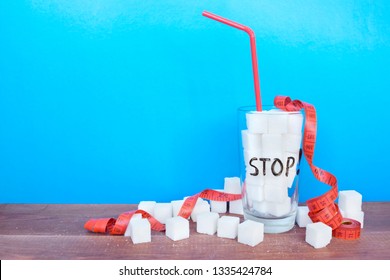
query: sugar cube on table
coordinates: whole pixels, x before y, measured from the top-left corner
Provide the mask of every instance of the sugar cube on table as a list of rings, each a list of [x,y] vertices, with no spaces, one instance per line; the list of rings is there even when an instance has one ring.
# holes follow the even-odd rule
[[[172,210],[172,216],[175,217],[173,216],[178,216],[180,210],[184,202],[184,200],[173,200],[172,202],[171,200]]]
[[[228,177],[224,178],[224,190],[226,193],[239,194],[241,193],[241,182],[239,177]]]
[[[223,216],[218,219],[217,228],[217,235],[218,237],[234,239],[237,237],[238,231],[238,226],[240,221],[239,217],[227,216]]]
[[[219,216],[219,214],[214,212],[205,212],[197,215],[197,223],[196,228],[198,233],[201,233],[211,235],[215,234],[217,231],[217,227]]]
[[[267,133],[268,129],[268,117],[266,113],[262,112],[258,112],[254,111],[246,114],[246,120],[248,131],[252,133]]]
[[[296,223],[297,223],[299,227],[305,227],[309,224],[313,223],[309,216],[308,217],[309,209],[307,206],[298,206],[297,208]]]
[[[161,223],[165,224],[166,219],[171,218],[173,215],[172,204],[170,203],[156,203],[154,209],[154,218],[155,218]]]
[[[129,222],[125,232],[124,235],[124,236],[129,237],[131,236],[131,225],[130,221],[134,219],[142,219],[142,214],[140,213],[135,213],[137,214],[133,214]]]
[[[210,206],[208,202],[204,200],[201,201],[203,202],[196,203],[195,206],[192,211],[190,216],[193,221],[196,222],[197,222],[197,215],[201,213],[208,212],[210,212]]]
[[[210,202],[211,212],[220,213],[226,213],[227,211],[227,202],[225,201],[218,201],[210,200]],[[223,191],[225,190],[221,190],[217,189],[216,191],[224,192]]]
[[[146,219],[132,219],[130,220],[131,228],[131,238],[133,243],[135,244],[151,242],[151,227],[150,222]]]
[[[173,217],[166,220],[166,236],[174,241],[176,241],[184,239],[189,238],[189,223],[188,219],[186,219],[180,216],[175,216],[177,217]]]
[[[264,237],[264,224],[250,220],[245,220],[244,222],[238,225],[238,236],[237,238],[239,243],[245,244],[253,247],[257,245],[263,241]]]
[[[151,215],[154,216],[154,208],[156,204],[156,201],[140,201],[138,205],[138,209],[143,210],[147,212]]]
[[[346,212],[354,212],[361,211],[362,209],[362,195],[356,191],[354,190],[346,190],[344,191],[339,191],[338,206],[339,204],[340,209],[341,209]]]
[[[289,114],[288,121],[288,128],[287,132],[291,134],[293,134],[302,135],[302,131],[303,115],[300,113]]]
[[[288,113],[283,111],[277,110],[273,110],[275,111],[269,111],[268,114],[268,133],[278,133],[282,134],[287,133],[288,129],[288,121],[289,123]]]
[[[332,238],[332,228],[325,224],[321,222],[317,222],[315,223],[307,224],[306,228],[306,232],[305,241],[315,248],[317,249],[320,248],[326,247],[330,242]]]
[[[229,213],[242,215],[244,213],[243,210],[243,203],[242,199],[238,199],[240,200],[229,201]]]

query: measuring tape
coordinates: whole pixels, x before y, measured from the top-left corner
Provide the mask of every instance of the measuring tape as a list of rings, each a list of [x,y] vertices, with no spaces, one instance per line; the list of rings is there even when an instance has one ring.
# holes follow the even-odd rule
[[[278,108],[285,111],[299,111],[304,108],[305,115],[305,119],[303,141],[302,143],[304,155],[311,169],[313,174],[317,180],[330,186],[332,188],[324,194],[306,201],[306,203],[309,209],[309,216],[313,222],[322,222],[332,228],[334,237],[345,239],[355,239],[360,238],[360,223],[352,219],[344,220],[335,201],[338,195],[338,189],[337,180],[335,176],[328,172],[315,166],[313,163],[313,159],[317,132],[317,122],[316,111],[313,105],[297,100],[292,101],[289,97],[283,96],[276,96],[274,100],[274,105]],[[355,226],[350,227],[350,223]],[[358,223],[359,227],[358,228],[356,223]]]
[[[114,235],[123,235],[131,219],[134,214],[138,213],[142,214],[142,218],[147,218],[151,225],[151,229],[157,231],[165,231],[165,225],[161,223],[156,219],[149,213],[143,210],[139,209],[133,211],[125,212],[119,215],[118,219],[112,218],[108,218],[90,219],[84,224],[84,228],[92,232],[99,233],[108,233]],[[189,197],[185,199],[181,208],[179,211],[178,215],[184,218],[189,218],[197,201],[199,197],[204,199],[218,201],[232,201],[236,200],[241,199],[241,194],[232,194],[214,190],[206,189],[199,193]]]

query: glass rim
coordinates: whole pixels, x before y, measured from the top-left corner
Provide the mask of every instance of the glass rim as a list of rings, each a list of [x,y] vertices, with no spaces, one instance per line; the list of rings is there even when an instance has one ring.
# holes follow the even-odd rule
[[[261,113],[264,111],[257,111],[257,107],[254,105],[247,105],[238,107],[238,112],[244,112],[248,113],[252,112],[253,113]],[[297,111],[284,111],[279,109],[280,111],[281,112],[276,111],[272,113],[282,113],[297,114],[301,114],[301,110]],[[278,109],[275,105],[266,104],[262,106],[263,110]],[[265,112],[268,113],[268,112],[269,111]]]

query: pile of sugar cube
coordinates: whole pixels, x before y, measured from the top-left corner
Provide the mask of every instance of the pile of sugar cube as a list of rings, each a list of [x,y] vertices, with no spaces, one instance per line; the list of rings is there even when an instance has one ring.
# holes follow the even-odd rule
[[[245,203],[251,211],[268,215],[271,217],[279,217],[288,214],[291,209],[291,194],[289,198],[288,190],[293,186],[299,160],[299,154],[301,145],[303,116],[299,111],[294,113],[286,112],[277,109],[266,111],[246,113],[247,130],[241,130],[244,159],[246,172],[245,178],[246,192]]]
[[[322,248],[328,245],[332,238],[332,228],[325,224],[321,222],[313,223],[308,215],[309,211],[308,206],[298,206],[296,221],[299,227],[306,227],[306,242],[313,246],[315,248]],[[338,204],[341,215],[345,218],[350,218],[359,221],[363,229],[364,213],[362,210],[362,195],[354,190],[346,190],[339,192]]]
[[[179,200],[175,200],[168,203],[159,203],[155,201],[141,201],[138,205],[138,209],[141,209],[149,213],[166,227],[165,233],[167,237],[174,241],[182,240],[190,237],[189,219],[196,223],[196,232],[203,234],[212,235],[217,234],[217,237],[235,239],[240,243],[252,246],[255,246],[263,241],[264,233],[264,224],[248,220],[241,223],[239,217],[231,215],[219,215],[224,213],[237,214],[243,214],[242,201],[238,200],[226,202],[222,201],[208,201],[199,197],[189,218],[185,219],[178,214],[186,198]],[[141,214],[134,214],[131,219],[125,232],[125,236],[130,236],[134,244],[151,242],[151,226],[148,220],[143,218]],[[241,194],[241,188],[240,179],[237,177],[227,177],[224,181],[224,189],[219,191],[232,194]]]

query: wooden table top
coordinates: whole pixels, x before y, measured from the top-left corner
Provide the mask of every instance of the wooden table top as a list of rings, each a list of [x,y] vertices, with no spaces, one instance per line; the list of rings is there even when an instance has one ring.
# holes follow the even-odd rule
[[[111,217],[116,218],[123,212],[136,209],[137,205],[109,204],[0,204],[0,259],[5,260],[53,259],[58,260],[100,259],[107,260],[133,259],[200,260],[238,260],[247,259],[278,260],[295,259],[299,260],[314,259],[328,260],[339,259],[355,260],[360,259],[390,259],[390,202],[363,203],[363,210],[365,214],[365,220],[360,239],[350,241],[333,238],[326,248],[316,249],[305,242],[305,228],[300,228],[296,226],[288,232],[279,234],[265,234],[263,242],[256,246],[252,247],[239,243],[235,240],[200,234],[196,232],[196,224],[190,221],[190,238],[179,241],[173,241],[165,236],[165,232],[152,231],[152,243],[133,244],[129,237],[91,233],[83,228],[84,223],[91,218]]]

